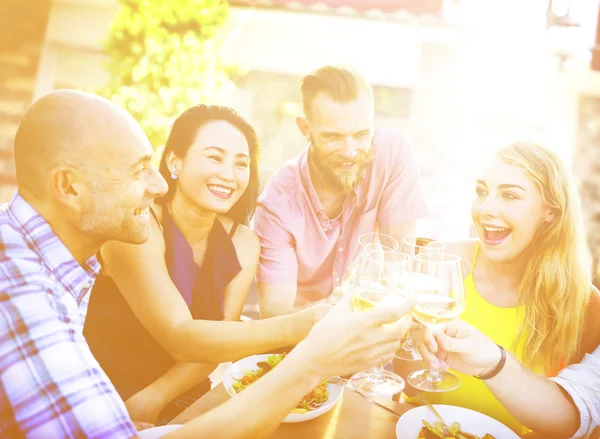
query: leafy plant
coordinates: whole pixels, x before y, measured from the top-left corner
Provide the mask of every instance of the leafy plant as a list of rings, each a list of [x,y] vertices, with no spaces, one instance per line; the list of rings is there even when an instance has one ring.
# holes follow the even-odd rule
[[[230,76],[235,73],[235,67],[227,63],[223,56],[223,39],[220,31],[228,15],[228,3],[224,0],[119,0],[121,7],[111,25],[109,36],[104,46],[109,58],[107,67],[111,75],[109,82],[99,93],[125,108],[138,120],[155,148],[162,146],[165,142],[173,120],[187,108],[200,103],[219,103],[229,95],[234,85]]]

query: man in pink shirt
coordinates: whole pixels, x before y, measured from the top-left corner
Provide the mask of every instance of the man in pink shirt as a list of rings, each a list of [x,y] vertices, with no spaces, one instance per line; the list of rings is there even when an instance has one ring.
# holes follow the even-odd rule
[[[301,89],[305,117],[297,117],[297,125],[310,145],[306,151],[288,162],[271,178],[260,198],[254,221],[254,228],[261,241],[261,251],[257,282],[262,317],[294,312],[295,307],[301,307],[328,297],[335,287],[339,285],[357,250],[359,237],[362,233],[377,231],[393,236],[399,241],[415,233],[415,220],[426,215],[427,210],[415,155],[409,137],[400,131],[373,128],[374,108],[372,89],[362,76],[350,68],[326,65],[303,78]]]

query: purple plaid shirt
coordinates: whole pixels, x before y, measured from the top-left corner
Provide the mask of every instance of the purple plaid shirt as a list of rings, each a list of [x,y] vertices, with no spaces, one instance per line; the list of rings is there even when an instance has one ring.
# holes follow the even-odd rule
[[[76,262],[69,251],[54,233],[49,225],[17,192],[8,205],[0,206],[0,437],[55,438],[131,438],[137,435],[123,403],[110,381],[92,355],[82,334],[82,325],[90,291],[100,267],[94,256],[82,266]]]

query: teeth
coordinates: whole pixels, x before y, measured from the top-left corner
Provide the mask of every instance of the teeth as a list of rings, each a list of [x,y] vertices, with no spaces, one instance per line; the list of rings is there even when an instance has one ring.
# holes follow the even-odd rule
[[[506,230],[506,228],[502,228],[488,227],[484,227],[484,230],[492,232],[498,231],[502,231]]]
[[[149,207],[147,208],[141,209],[137,209],[134,211],[134,215],[140,218],[144,218],[148,216],[149,212]]]
[[[208,187],[211,191],[229,195],[233,192],[231,191],[233,190],[219,186],[213,185],[209,185]]]

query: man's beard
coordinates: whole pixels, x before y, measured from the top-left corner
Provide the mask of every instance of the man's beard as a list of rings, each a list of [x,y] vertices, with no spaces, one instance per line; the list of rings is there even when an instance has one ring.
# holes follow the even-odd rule
[[[319,147],[311,136],[311,148],[310,152],[312,161],[323,177],[329,184],[338,189],[345,194],[350,193],[364,178],[366,173],[366,169],[373,159],[373,155],[372,151],[366,152],[358,150],[356,156],[350,160],[344,157],[337,152],[326,153]],[[351,161],[355,165],[347,169],[340,165]]]

